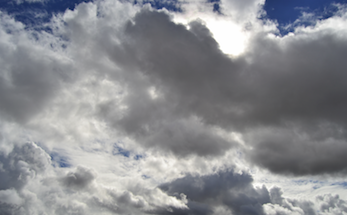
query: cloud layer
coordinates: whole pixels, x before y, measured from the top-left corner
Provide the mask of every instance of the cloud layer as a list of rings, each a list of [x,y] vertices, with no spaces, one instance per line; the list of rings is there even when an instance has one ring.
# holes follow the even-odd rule
[[[0,212],[6,214],[251,214],[346,214],[346,201],[334,194],[323,194],[314,199],[289,198],[277,187],[254,187],[254,171],[267,172],[275,177],[318,177],[345,176],[347,165],[344,156],[347,152],[345,113],[347,106],[345,75],[347,49],[346,8],[341,5],[335,15],[325,20],[314,20],[315,26],[296,26],[294,33],[279,38],[274,21],[259,19],[264,1],[220,1],[220,14],[213,11],[213,4],[203,2],[177,2],[181,12],[154,9],[147,5],[105,0],[78,4],[76,8],[53,16],[50,22],[44,24],[48,31],[38,31],[17,21],[2,11],[0,16]],[[225,54],[213,31],[206,26],[217,20],[239,26],[240,32],[247,40],[246,47],[238,56]]]

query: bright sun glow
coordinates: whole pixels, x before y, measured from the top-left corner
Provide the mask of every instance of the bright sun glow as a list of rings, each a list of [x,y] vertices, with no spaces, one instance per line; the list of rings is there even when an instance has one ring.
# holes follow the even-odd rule
[[[243,31],[242,27],[234,23],[229,20],[204,15],[196,14],[189,14],[185,16],[175,16],[174,20],[176,23],[180,23],[186,25],[191,21],[198,19],[201,19],[206,25],[213,35],[214,39],[218,42],[221,50],[226,54],[234,56],[237,56],[243,53],[246,47],[246,42],[249,36],[245,31]]]
[[[214,37],[219,44],[220,45],[220,49],[226,54],[230,54],[231,55],[236,56],[240,54],[244,51],[245,47],[245,43],[247,36],[242,30],[241,27],[231,22],[224,20],[216,20],[212,19],[206,21],[206,24],[209,29],[212,33]]]

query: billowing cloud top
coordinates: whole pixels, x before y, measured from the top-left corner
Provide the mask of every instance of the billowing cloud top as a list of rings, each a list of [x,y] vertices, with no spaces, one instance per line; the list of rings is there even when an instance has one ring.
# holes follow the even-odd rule
[[[346,214],[347,210],[345,186],[347,142],[347,95],[347,60],[347,8],[341,4],[335,4],[335,14],[326,19],[318,19],[316,15],[303,14],[293,25],[293,32],[280,37],[276,22],[265,18],[262,0],[208,2],[202,1],[178,1],[166,3],[176,10],[156,9],[145,2],[133,2],[102,0],[77,5],[74,9],[52,15],[48,22],[38,22],[31,25],[22,24],[4,10],[0,16],[0,213],[7,214],[271,214]],[[289,192],[296,189],[293,183],[305,190],[300,197]],[[300,25],[301,20],[310,21],[310,26]],[[37,12],[37,17],[46,15]]]

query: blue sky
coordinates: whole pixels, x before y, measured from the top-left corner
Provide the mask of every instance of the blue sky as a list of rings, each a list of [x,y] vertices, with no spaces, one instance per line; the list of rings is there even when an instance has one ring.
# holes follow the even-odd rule
[[[264,8],[267,13],[267,17],[277,20],[281,24],[287,24],[296,20],[301,14],[301,12],[306,12],[325,13],[327,11],[336,9],[330,4],[337,3],[344,4],[347,2],[344,0],[333,1],[329,0],[294,0],[290,1],[282,0],[267,0],[265,3]],[[328,13],[328,15],[322,18],[327,18],[333,14]]]
[[[347,0],[338,0],[334,1],[330,0],[295,0],[291,1],[287,0],[267,0],[262,8],[266,11],[266,15],[264,18],[273,20],[277,20],[278,24],[282,27],[292,23],[301,16],[303,12],[310,13],[314,13],[322,19],[325,19],[331,17],[337,9],[333,4],[345,4]],[[38,21],[48,22],[52,14],[64,12],[67,9],[74,9],[75,6],[82,2],[90,2],[87,0],[75,0],[71,1],[65,0],[51,0],[43,3],[39,2],[31,3],[24,2],[20,4],[15,3],[15,1],[0,1],[0,8],[10,14],[15,16],[17,20],[25,23],[31,25]],[[160,9],[165,8],[172,11],[180,11],[179,6],[176,6],[177,1],[169,0],[171,1],[147,1],[155,8]],[[213,10],[218,12],[220,1],[208,1],[214,4]],[[35,17],[35,12],[47,13],[46,15],[39,18]],[[287,33],[284,29],[282,33]]]
[[[62,215],[77,214],[90,215],[94,214],[251,215],[334,215],[347,214],[347,159],[347,113],[347,72],[347,1],[319,1],[209,0],[126,1],[110,0],[80,1],[40,0],[11,0],[0,3],[0,214],[45,214]]]
[[[267,0],[264,5],[264,9],[267,15],[264,17],[273,20],[277,20],[280,29],[282,34],[286,34],[290,31],[293,31],[293,27],[287,30],[284,27],[294,22],[304,13],[312,13],[316,15],[320,19],[326,19],[332,16],[337,10],[337,6],[334,4],[345,4],[347,1],[345,0],[332,1],[330,0],[295,0],[291,1],[281,0]],[[312,22],[302,22],[301,24],[308,25],[312,25]]]

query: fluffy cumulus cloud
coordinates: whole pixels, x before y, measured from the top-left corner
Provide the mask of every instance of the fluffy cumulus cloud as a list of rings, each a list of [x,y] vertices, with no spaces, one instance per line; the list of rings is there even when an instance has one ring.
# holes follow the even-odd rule
[[[97,172],[90,168],[83,166],[78,166],[68,171],[63,171],[57,170],[52,167],[49,155],[34,143],[27,143],[20,146],[15,146],[9,154],[1,157],[2,168],[1,175],[1,190],[0,194],[1,204],[0,210],[2,214],[93,214],[98,213],[103,214],[134,213],[138,214],[149,213],[152,211],[165,211],[172,207],[177,208],[187,208],[184,202],[174,197],[166,195],[158,188],[148,189],[144,188],[138,189],[134,193],[124,189],[117,189],[114,187],[108,187],[98,183],[97,178]]]
[[[26,26],[4,11],[0,15],[0,214],[236,214],[240,215],[257,214],[347,214],[347,208],[344,177],[347,169],[347,123],[346,71],[347,65],[347,11],[345,6],[337,5],[337,11],[330,18],[318,20],[312,15],[312,26],[299,25],[299,18],[292,33],[280,37],[275,21],[259,18],[266,13],[262,8],[265,2],[258,0],[237,1],[232,0],[210,1],[184,1],[166,2],[176,10],[156,9],[142,1],[136,2],[102,0],[77,4],[75,8],[54,15],[39,28],[34,25]],[[295,180],[307,181],[300,195],[293,195]],[[234,46],[239,51],[227,53]]]
[[[346,201],[340,199],[339,195],[332,196],[331,194],[327,194],[323,196],[318,196],[317,199],[321,204],[320,207],[321,207],[321,211],[328,214],[343,214],[347,212],[347,208]]]

